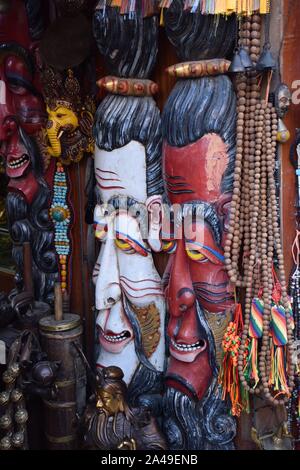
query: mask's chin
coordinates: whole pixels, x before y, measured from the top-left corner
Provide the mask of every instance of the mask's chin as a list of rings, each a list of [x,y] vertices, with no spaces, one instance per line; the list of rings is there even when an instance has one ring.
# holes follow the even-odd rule
[[[104,368],[102,367],[116,366],[121,368],[124,374],[124,380],[127,385],[129,384],[131,380],[138,365],[139,361],[135,351],[134,339],[126,344],[122,350],[118,353],[109,352],[102,347],[97,361],[97,367]]]
[[[133,341],[133,337],[132,333],[128,330],[123,330],[119,332],[114,332],[110,330],[104,330],[101,328],[99,328],[99,342],[102,348],[106,351],[115,354],[120,354],[127,344]]]
[[[169,329],[170,345],[170,359],[167,370],[166,377],[166,381],[167,385],[191,396],[197,397],[197,399],[201,399],[205,394],[210,384],[213,377],[213,369],[210,363],[210,350],[209,345],[210,341],[214,341],[213,337],[205,320],[203,311],[197,301],[195,314],[197,314],[199,327],[197,332],[191,332],[191,340],[189,341],[180,339],[180,331],[176,339]]]

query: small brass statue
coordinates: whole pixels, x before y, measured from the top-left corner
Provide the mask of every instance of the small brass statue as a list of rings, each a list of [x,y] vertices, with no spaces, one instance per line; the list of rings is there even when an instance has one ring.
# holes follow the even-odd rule
[[[123,379],[124,374],[120,368],[111,366],[97,371],[94,393],[90,399],[83,417],[84,435],[84,449],[92,449],[111,450],[115,449],[124,450],[162,450],[166,449],[166,445],[165,440],[159,428],[155,419],[146,408],[133,408],[128,405],[127,398],[127,387]]]

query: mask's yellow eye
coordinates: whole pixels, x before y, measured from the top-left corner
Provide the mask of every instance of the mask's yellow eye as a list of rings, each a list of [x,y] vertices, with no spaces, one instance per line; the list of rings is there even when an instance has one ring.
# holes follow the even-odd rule
[[[132,249],[131,245],[127,242],[121,239],[117,239],[119,238],[115,239],[115,243],[118,248],[124,251],[126,251]]]
[[[206,256],[199,252],[200,251],[194,250],[186,249],[187,254],[190,259],[197,261],[203,261],[207,259]]]
[[[106,237],[107,233],[107,225],[101,224],[99,224],[95,223],[94,225],[95,233],[95,237],[100,240],[102,240]]]
[[[172,241],[162,241],[162,250],[170,254],[174,252],[175,252],[176,248],[176,244],[175,240],[170,240]]]

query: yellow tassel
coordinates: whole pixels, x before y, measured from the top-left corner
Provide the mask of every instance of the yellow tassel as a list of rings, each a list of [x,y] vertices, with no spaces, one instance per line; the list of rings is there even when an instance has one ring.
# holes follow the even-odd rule
[[[248,0],[242,0],[242,2],[241,11],[243,15],[247,14],[248,6],[248,2],[249,4]]]
[[[226,13],[226,0],[215,0],[215,14],[222,14]]]
[[[227,14],[230,14],[236,11],[236,0],[226,0],[226,10]]]
[[[260,13],[262,14],[266,14],[270,13],[270,0],[260,0]]]

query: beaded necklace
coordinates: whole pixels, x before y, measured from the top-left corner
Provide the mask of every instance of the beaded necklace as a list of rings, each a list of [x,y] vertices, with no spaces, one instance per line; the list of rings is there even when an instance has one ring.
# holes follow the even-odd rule
[[[55,248],[59,258],[59,266],[61,285],[63,293],[67,292],[68,284],[67,280],[68,276],[67,265],[68,267],[68,259],[71,249],[70,233],[71,213],[68,203],[68,187],[67,174],[63,166],[60,162],[56,162],[56,171],[54,176],[53,197],[50,211],[50,215],[54,224],[55,232]]]

